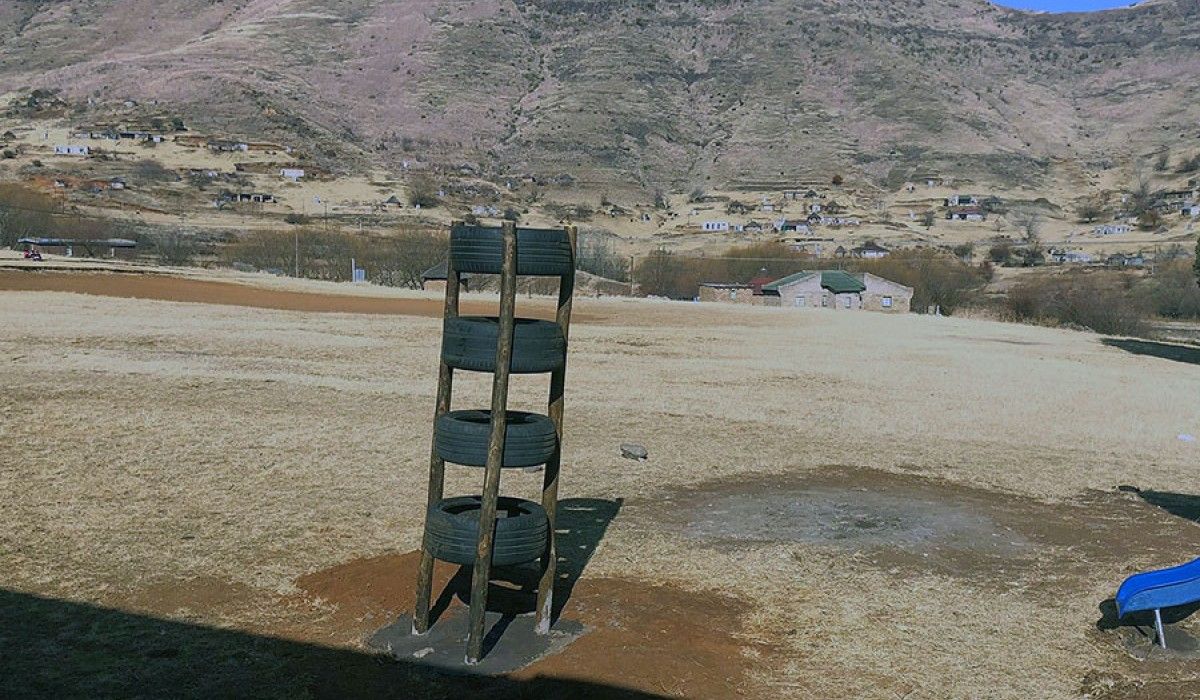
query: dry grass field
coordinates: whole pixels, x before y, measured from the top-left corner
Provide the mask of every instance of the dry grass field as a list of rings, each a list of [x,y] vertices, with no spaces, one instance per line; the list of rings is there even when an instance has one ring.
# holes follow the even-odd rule
[[[1180,697],[1200,693],[1194,662],[1161,655],[1137,661],[1137,629],[1106,624],[1102,608],[1122,578],[1138,569],[1192,559],[1200,548],[1199,444],[1177,436],[1200,434],[1200,367],[1090,334],[951,318],[708,306],[631,300],[580,300],[569,363],[563,497],[612,503],[615,511],[563,613],[596,630],[511,680],[529,696],[586,697],[563,679],[588,681],[596,698],[616,686],[664,696],[942,698]],[[320,313],[32,291],[0,292],[0,649],[0,687],[48,690],[74,684],[92,694],[130,695],[194,669],[171,693],[333,696],[386,689],[397,697],[462,693],[457,680],[408,675],[398,686],[381,661],[360,661],[364,637],[411,606],[413,558],[421,533],[439,331],[436,318],[396,314]],[[533,407],[544,401],[545,379],[518,376],[511,405]],[[462,408],[484,402],[489,386],[479,375],[456,381]],[[448,493],[478,492],[481,472],[452,467]],[[504,491],[533,495],[539,475],[505,474]],[[642,442],[651,454],[644,464],[620,458],[621,441]]]

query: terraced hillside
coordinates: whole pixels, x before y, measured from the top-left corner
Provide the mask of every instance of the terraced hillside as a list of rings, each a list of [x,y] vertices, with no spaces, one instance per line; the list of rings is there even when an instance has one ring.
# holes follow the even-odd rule
[[[1171,163],[1200,152],[1200,0],[1156,0],[1131,9],[1081,15],[1037,15],[997,7],[983,0],[925,0],[899,4],[880,0],[432,0],[426,1],[318,0],[70,0],[59,2],[0,0],[0,94],[60,87],[82,121],[91,110],[131,99],[182,114],[196,128],[291,140],[338,169],[416,161],[493,175],[518,172],[642,186],[760,187],[839,172],[894,182],[930,170],[1014,185],[1077,169],[1095,170],[1168,150]]]

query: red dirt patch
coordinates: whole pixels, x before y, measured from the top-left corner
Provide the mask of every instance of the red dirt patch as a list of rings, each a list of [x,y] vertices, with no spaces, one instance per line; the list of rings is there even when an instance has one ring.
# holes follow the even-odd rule
[[[54,291],[115,297],[212,304],[308,312],[398,315],[441,317],[443,312],[443,299],[395,298],[329,294],[269,289],[236,283],[153,274],[32,272],[0,270],[0,291]],[[532,303],[524,302],[522,308],[535,317],[551,319],[555,315],[552,303],[544,299],[536,299]],[[497,313],[497,304],[470,300],[462,303],[462,313],[484,315]],[[587,314],[575,313],[572,320],[587,322],[596,318]]]
[[[583,579],[577,584],[562,615],[587,625],[592,630],[560,653],[544,659],[511,676],[525,681],[541,677],[569,678],[670,696],[711,698],[734,697],[745,694],[750,666],[773,650],[737,637],[747,605],[737,599],[620,579]],[[302,632],[305,638],[360,640],[398,615],[412,610],[419,552],[356,560],[299,578],[296,583],[310,602],[318,598],[337,607],[337,612]],[[435,576],[435,592],[440,591],[458,567],[438,564]]]

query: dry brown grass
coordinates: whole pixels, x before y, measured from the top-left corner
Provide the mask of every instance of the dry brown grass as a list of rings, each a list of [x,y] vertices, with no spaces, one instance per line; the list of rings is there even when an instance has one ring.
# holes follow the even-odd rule
[[[298,576],[362,556],[415,549],[419,543],[439,330],[437,319],[303,313],[42,293],[5,293],[0,308],[0,478],[5,526],[0,533],[0,587],[117,605],[131,593],[157,582],[207,576],[270,591],[289,592]],[[581,301],[580,309],[604,320],[572,329],[563,496],[625,498],[642,514],[676,490],[722,477],[817,473],[837,464],[922,475],[1049,503],[1123,483],[1193,494],[1198,448],[1175,437],[1200,431],[1200,377],[1193,366],[1124,353],[1090,334],[962,319],[718,307],[628,300]],[[798,543],[711,550],[635,515],[613,523],[584,576],[616,576],[721,591],[754,602],[748,634],[777,645],[783,653],[759,664],[756,693],[804,697],[1074,697],[1086,672],[1122,664],[1121,656],[1095,638],[1096,605],[1145,554],[1097,562],[1093,571],[1040,588],[1028,576],[988,583],[931,572],[881,569],[853,553]],[[515,379],[513,406],[536,406],[544,399],[544,379]],[[482,403],[489,385],[475,376],[456,383],[461,407]],[[652,458],[642,465],[620,459],[618,444],[630,440],[646,443]],[[478,472],[453,468],[449,493],[477,491]],[[229,620],[201,620],[255,628],[279,613],[264,608]],[[505,490],[533,494],[535,476],[506,476]]]

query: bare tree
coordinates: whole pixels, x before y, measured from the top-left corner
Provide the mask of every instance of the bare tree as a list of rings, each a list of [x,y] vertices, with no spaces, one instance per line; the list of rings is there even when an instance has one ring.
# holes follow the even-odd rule
[[[1105,214],[1104,201],[1098,196],[1085,198],[1076,207],[1076,213],[1080,222],[1085,223],[1090,223],[1102,218]]]
[[[408,198],[410,205],[426,208],[435,207],[440,203],[437,184],[430,175],[419,173],[410,178],[408,185]]]
[[[1031,210],[1022,210],[1011,213],[1011,219],[1013,224],[1020,232],[1026,243],[1030,242],[1037,239],[1042,227],[1042,217],[1037,211]]]

